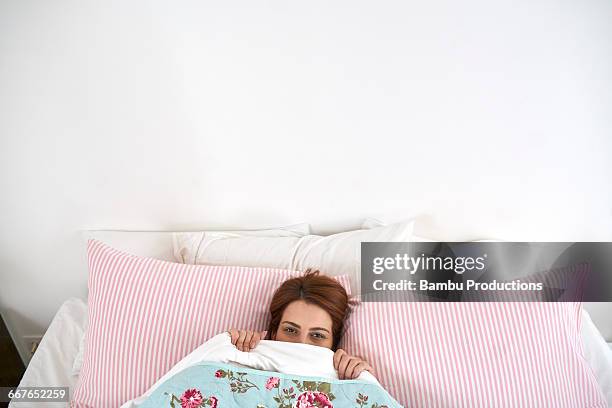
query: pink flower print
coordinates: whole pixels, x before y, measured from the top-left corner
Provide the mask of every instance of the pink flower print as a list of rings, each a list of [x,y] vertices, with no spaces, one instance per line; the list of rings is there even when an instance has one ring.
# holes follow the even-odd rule
[[[212,396],[210,398],[209,396],[209,401],[211,408],[217,408],[218,403],[218,399],[216,397]]]
[[[216,374],[214,374],[216,378],[221,378],[225,376],[225,372],[223,370],[219,369],[214,373]]]
[[[195,389],[187,389],[183,394],[180,399],[181,407],[184,408],[199,408],[203,401],[203,397],[202,394],[199,390]]]
[[[280,379],[277,377],[271,377],[266,381],[265,388],[268,390],[272,390],[273,388],[277,388],[279,385]]]
[[[317,391],[306,391],[298,396],[295,406],[295,408],[334,408],[330,401],[328,397],[325,393]]]

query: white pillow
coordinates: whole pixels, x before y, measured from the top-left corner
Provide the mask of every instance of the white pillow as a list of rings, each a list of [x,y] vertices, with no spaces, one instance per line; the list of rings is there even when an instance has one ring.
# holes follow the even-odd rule
[[[290,260],[295,251],[301,237],[293,236],[278,237],[262,236],[238,236],[218,234],[213,235],[205,233],[192,233],[185,232],[173,234],[174,260],[181,263],[194,264],[223,265],[257,267],[270,267],[284,269],[290,269]]]
[[[83,243],[86,244],[89,239],[96,239],[122,251],[139,256],[148,257],[175,262],[173,251],[173,234],[177,231],[132,231],[110,230],[82,230]],[[310,226],[307,222],[283,227],[252,230],[216,230],[187,232],[190,234],[205,234],[208,236],[233,236],[237,237],[244,236],[289,237],[300,237],[310,233]]]
[[[349,275],[351,282],[352,293],[359,294],[361,287],[361,242],[399,242],[410,241],[413,235],[414,220],[410,220],[376,228],[351,231],[325,236],[309,235],[301,238],[290,269],[303,270],[310,268],[320,269],[323,273],[334,276],[343,275]]]
[[[377,228],[388,224],[376,218],[366,218],[362,224],[362,229],[370,229]],[[417,235],[413,234],[411,238],[405,241],[418,242],[437,242],[438,240]]]
[[[175,233],[174,248],[175,257],[177,261],[195,264],[226,265],[257,267],[270,267],[303,271],[308,268],[315,268],[328,275],[335,276],[346,274],[350,276],[352,293],[360,293],[360,256],[361,242],[402,242],[411,240],[414,222],[410,220],[381,227],[344,232],[327,236],[311,235],[300,237],[252,237],[210,236],[194,233]]]

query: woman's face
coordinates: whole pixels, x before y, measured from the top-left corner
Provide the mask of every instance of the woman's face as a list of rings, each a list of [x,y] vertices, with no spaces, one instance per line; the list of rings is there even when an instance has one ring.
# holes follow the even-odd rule
[[[280,341],[309,344],[329,348],[333,346],[332,325],[332,320],[329,314],[322,308],[313,304],[309,304],[302,300],[298,300],[289,304],[284,311],[277,332],[272,338],[275,340]]]

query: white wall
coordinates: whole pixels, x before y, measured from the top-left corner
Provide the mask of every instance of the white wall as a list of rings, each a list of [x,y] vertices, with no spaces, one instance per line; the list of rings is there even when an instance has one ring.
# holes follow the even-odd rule
[[[612,240],[612,44],[612,3],[604,0],[564,1],[354,1],[263,2],[3,0],[0,4],[0,307],[16,336],[42,334],[63,299],[86,295],[86,271],[78,268],[81,251],[78,228],[187,229],[208,226],[253,227],[310,221],[320,232],[357,224],[364,216],[381,216],[389,220],[425,214],[418,229],[442,239],[497,238],[524,240]]]

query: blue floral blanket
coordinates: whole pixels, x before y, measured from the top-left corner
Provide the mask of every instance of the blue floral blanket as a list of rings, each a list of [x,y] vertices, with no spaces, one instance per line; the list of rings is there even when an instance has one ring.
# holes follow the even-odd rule
[[[228,364],[209,362],[201,362],[174,375],[156,389],[140,406],[144,408],[162,407],[181,408],[215,408],[230,407],[275,408],[305,408],[316,407],[321,408],[344,407],[393,408],[401,406],[379,385],[357,380],[333,380],[322,378],[300,376],[233,366]]]
[[[241,352],[232,345],[229,334],[223,332],[204,343],[174,366],[142,395],[123,404],[121,408],[167,407],[172,408],[222,408],[226,407],[275,408],[301,408],[316,407],[321,408],[342,407],[393,408],[402,407],[384,389],[369,372],[363,372],[356,380],[339,380],[333,365],[333,350],[305,344],[263,340],[250,352]]]

